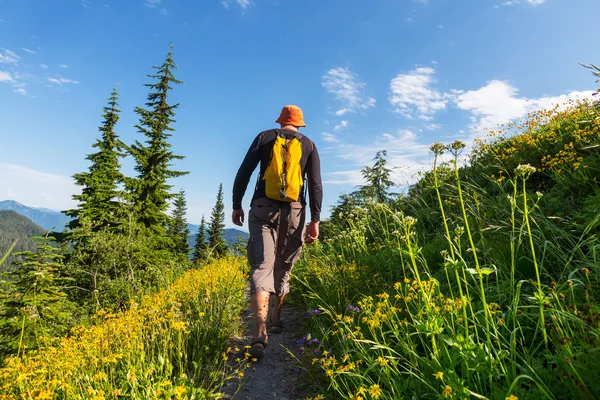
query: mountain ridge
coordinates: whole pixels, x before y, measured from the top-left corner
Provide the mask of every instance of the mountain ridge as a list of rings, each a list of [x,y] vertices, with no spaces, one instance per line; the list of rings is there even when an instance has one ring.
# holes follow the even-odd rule
[[[33,223],[46,230],[53,230],[57,232],[62,232],[71,218],[58,211],[40,207],[32,207],[24,205],[14,200],[0,200],[0,211],[13,211],[22,216],[27,218]],[[233,228],[225,228],[222,235],[229,244],[235,244],[239,235],[244,241],[250,236],[247,232]],[[188,241],[193,246],[195,242],[196,236],[199,229],[199,225],[187,223],[190,233]]]

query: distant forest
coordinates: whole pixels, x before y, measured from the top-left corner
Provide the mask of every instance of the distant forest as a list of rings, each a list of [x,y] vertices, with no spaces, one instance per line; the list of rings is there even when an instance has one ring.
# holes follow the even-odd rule
[[[45,234],[46,230],[37,225],[27,218],[13,211],[0,211],[0,259],[7,252],[14,242],[17,242],[11,254],[0,267],[0,272],[6,272],[17,258],[16,253],[27,251],[36,252],[36,243],[33,237],[37,236],[41,236]]]

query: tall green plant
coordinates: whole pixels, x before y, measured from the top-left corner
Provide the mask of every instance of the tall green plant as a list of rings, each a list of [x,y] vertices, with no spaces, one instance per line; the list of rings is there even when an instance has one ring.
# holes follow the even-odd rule
[[[199,230],[196,237],[192,262],[196,264],[206,261],[208,258],[208,252],[209,250],[207,240],[207,228],[205,218],[203,214]]]
[[[225,221],[223,194],[223,185],[220,184],[215,205],[212,210],[208,235],[208,241],[211,254],[216,257],[221,257],[227,254],[228,247],[223,237],[223,231],[225,227],[224,221]]]
[[[16,261],[17,270],[4,274],[8,278],[6,283],[7,289],[3,294],[4,306],[0,314],[0,352],[5,355],[19,353],[25,350],[38,347],[44,338],[48,338],[65,333],[72,326],[73,304],[67,300],[64,287],[73,280],[65,275],[65,267],[62,262],[63,256],[58,253],[58,249],[52,245],[53,237],[47,235],[43,237],[35,237],[38,242],[38,252],[23,252],[16,255],[23,257],[23,261]]]
[[[119,119],[118,98],[118,93],[115,87],[109,99],[108,106],[104,107],[103,122],[99,129],[102,137],[92,146],[99,150],[85,158],[92,163],[87,172],[78,173],[73,176],[76,185],[82,187],[81,194],[73,195],[73,200],[78,201],[78,207],[64,212],[67,215],[73,218],[68,224],[68,229],[78,229],[81,225],[80,218],[86,217],[94,222],[94,230],[99,230],[108,227],[115,227],[123,222],[123,211],[120,199],[122,195],[119,185],[124,182],[124,177],[120,170],[120,163],[119,159],[125,156],[123,151],[125,147],[114,130]]]
[[[185,191],[180,191],[175,200],[173,213],[169,227],[169,235],[173,242],[175,255],[176,254],[184,259],[188,259],[190,251],[188,243],[188,239],[190,232],[187,223],[186,216],[187,206],[186,208]]]
[[[173,58],[173,50],[172,45],[162,65],[153,67],[157,73],[149,75],[156,82],[144,85],[150,89],[146,103],[146,108],[136,107],[135,111],[140,117],[139,122],[136,127],[146,138],[145,144],[137,141],[129,148],[129,152],[133,157],[136,163],[135,168],[138,174],[136,178],[128,180],[127,185],[130,192],[138,214],[138,220],[148,228],[160,233],[165,231],[169,218],[166,212],[169,206],[169,200],[175,198],[176,194],[170,192],[172,185],[168,184],[168,179],[182,176],[188,173],[171,169],[172,161],[185,158],[173,153],[169,139],[172,135],[175,111],[180,104],[168,104],[168,97],[175,84],[182,84],[174,77],[174,72],[177,68]]]

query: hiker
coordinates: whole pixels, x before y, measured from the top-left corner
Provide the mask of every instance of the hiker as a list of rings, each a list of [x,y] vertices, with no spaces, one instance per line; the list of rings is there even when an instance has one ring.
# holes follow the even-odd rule
[[[257,331],[248,351],[253,358],[263,357],[268,341],[267,322],[270,295],[276,295],[272,312],[270,333],[282,333],[281,309],[285,298],[289,291],[289,279],[293,266],[299,258],[304,243],[313,243],[319,237],[319,225],[322,200],[322,187],[319,155],[314,143],[297,130],[305,125],[302,111],[298,106],[288,105],[283,108],[277,122],[281,128],[263,131],[253,141],[237,173],[233,188],[233,207],[232,220],[235,225],[243,226],[244,220],[242,200],[253,172],[260,161],[260,171],[250,206],[248,221],[250,235],[247,248],[247,257],[251,266],[250,292],[252,311]],[[306,202],[306,192],[308,192],[310,207],[310,223],[306,226],[305,208]]]

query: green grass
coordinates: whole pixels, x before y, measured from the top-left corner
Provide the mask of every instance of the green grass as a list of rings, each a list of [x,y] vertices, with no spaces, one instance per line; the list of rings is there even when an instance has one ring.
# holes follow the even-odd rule
[[[600,398],[600,306],[598,302],[600,263],[598,180],[600,173],[600,139],[600,115],[597,103],[572,104],[566,111],[535,113],[522,127],[522,132],[496,132],[496,137],[473,151],[470,165],[459,168],[458,159],[463,146],[459,141],[449,145],[433,144],[434,168],[423,176],[407,196],[386,204],[368,203],[346,216],[347,226],[342,230],[329,227],[329,236],[310,250],[295,271],[294,280],[301,302],[312,312],[309,321],[310,339],[304,343],[304,367],[317,390],[327,398],[376,399],[430,398],[545,399]],[[558,202],[571,199],[567,212],[553,213]],[[451,154],[450,162],[440,162],[445,151]]]

